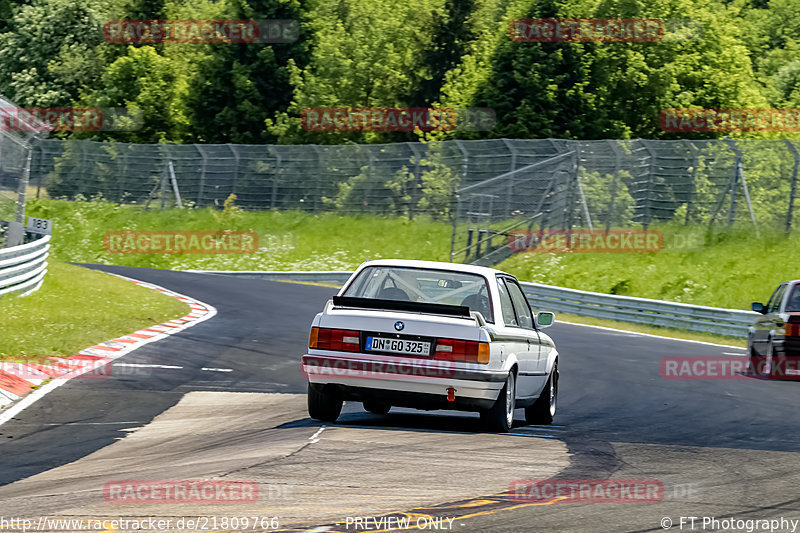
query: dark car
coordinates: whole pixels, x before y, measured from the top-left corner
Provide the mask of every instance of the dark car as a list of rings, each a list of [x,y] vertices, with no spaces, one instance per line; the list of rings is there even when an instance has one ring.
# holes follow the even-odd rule
[[[748,368],[751,373],[780,379],[800,379],[800,280],[781,282],[766,304],[754,302],[752,306],[753,311],[761,314],[750,328],[748,338]]]

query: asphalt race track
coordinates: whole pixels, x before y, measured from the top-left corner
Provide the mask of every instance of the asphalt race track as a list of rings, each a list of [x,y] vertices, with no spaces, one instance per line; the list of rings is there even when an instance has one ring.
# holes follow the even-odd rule
[[[229,515],[274,516],[284,531],[395,531],[390,527],[356,527],[352,517],[409,517],[453,531],[567,531],[586,532],[663,531],[662,524],[681,531],[714,531],[701,518],[756,520],[800,520],[800,414],[800,383],[760,380],[664,380],[658,368],[662,357],[742,354],[743,350],[559,323],[548,331],[559,346],[561,371],[559,409],[554,427],[525,427],[520,410],[513,435],[480,434],[476,414],[452,412],[420,412],[395,408],[385,418],[367,413],[358,405],[348,404],[338,424],[322,428],[305,413],[305,382],[298,368],[310,321],[336,289],[326,287],[157,270],[105,266],[97,268],[154,283],[217,307],[218,316],[162,341],[144,346],[119,360],[123,365],[106,379],[75,379],[47,395],[0,428],[0,515],[7,517],[201,517]],[[104,501],[103,484],[116,480],[254,480],[261,487],[258,501],[247,505],[119,505]],[[516,500],[506,492],[515,480],[551,478],[567,480],[655,480],[664,487],[661,502],[536,502]],[[693,516],[698,517],[693,530],[685,518]],[[220,527],[204,531],[245,530]]]

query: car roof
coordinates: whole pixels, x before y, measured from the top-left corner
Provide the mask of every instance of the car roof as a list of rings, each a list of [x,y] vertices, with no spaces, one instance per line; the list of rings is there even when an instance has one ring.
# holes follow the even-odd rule
[[[510,275],[505,272],[493,268],[466,264],[431,261],[414,260],[392,259],[382,259],[378,260],[369,260],[360,265],[359,269],[368,266],[391,266],[448,270],[460,272],[477,274],[491,278],[498,274]]]

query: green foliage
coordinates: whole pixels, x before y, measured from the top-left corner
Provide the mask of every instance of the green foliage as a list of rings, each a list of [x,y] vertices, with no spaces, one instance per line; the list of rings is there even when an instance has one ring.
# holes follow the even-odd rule
[[[7,23],[7,31],[0,35],[0,88],[0,92],[20,106],[33,107],[50,107],[67,106],[79,98],[83,88],[97,86],[103,73],[104,55],[99,49],[104,37],[99,30],[109,14],[102,0],[90,0],[83,2],[75,2],[71,0],[38,0],[29,5],[20,6]]]
[[[672,0],[605,2],[586,0],[329,0],[91,0],[0,0],[0,93],[23,106],[71,106],[127,107],[142,115],[143,128],[129,132],[61,133],[70,137],[139,142],[168,142],[325,144],[394,142],[417,139],[418,132],[316,132],[303,130],[299,118],[303,109],[314,107],[491,107],[499,120],[494,130],[423,133],[423,138],[674,138],[684,135],[660,131],[658,117],[661,109],[679,107],[800,107],[800,0],[726,1]],[[299,22],[299,38],[295,43],[203,44],[166,43],[129,45],[103,42],[102,23],[112,19],[286,19]],[[670,30],[661,42],[586,42],[554,43],[512,42],[508,32],[510,20],[533,17],[652,18],[693,21],[688,30]],[[691,137],[715,137],[721,134],[697,133]],[[767,134],[743,135],[768,138]]]
[[[302,143],[335,144],[348,141],[363,142],[379,142],[386,139],[399,140],[397,135],[372,132],[308,132],[302,129],[299,117],[303,109],[318,107],[400,107],[409,106],[408,95],[425,80],[431,79],[430,68],[426,65],[422,54],[434,46],[434,27],[445,15],[445,0],[361,0],[345,3],[334,0],[318,0],[313,10],[313,15],[302,24],[312,37],[311,56],[305,69],[293,60],[289,62],[290,81],[294,89],[294,98],[287,111],[278,113],[274,120],[267,121],[269,131],[276,135],[280,143]]]

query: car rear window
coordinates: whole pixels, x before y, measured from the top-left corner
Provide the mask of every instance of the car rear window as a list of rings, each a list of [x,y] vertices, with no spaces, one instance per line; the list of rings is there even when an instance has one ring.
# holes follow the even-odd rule
[[[488,322],[494,322],[487,281],[481,275],[453,271],[389,266],[374,266],[364,268],[344,292],[342,296],[378,299],[383,299],[465,306],[471,310],[480,312]]]

